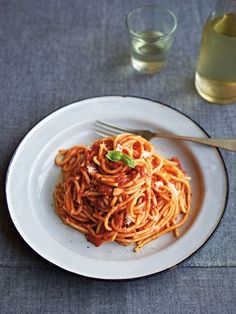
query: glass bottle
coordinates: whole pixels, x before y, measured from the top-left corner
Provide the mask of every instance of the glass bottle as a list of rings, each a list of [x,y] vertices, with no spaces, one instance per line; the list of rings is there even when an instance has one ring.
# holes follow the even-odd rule
[[[218,0],[215,9],[206,22],[204,26],[202,36],[197,68],[195,76],[195,85],[199,94],[208,101],[213,103],[224,104],[232,103],[236,102],[236,0]]]

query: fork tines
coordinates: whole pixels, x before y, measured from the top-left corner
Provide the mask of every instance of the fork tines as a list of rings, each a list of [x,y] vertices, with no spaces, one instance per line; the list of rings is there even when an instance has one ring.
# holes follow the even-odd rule
[[[97,120],[95,124],[94,131],[99,135],[104,137],[105,136],[112,136],[117,135],[123,133],[130,133],[131,130],[125,129],[111,124],[100,121]]]

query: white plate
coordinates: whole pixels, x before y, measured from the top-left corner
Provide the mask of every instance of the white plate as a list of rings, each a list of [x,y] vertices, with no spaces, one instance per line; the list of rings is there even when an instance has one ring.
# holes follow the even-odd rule
[[[131,97],[107,96],[83,100],[64,107],[54,112],[45,118],[32,128],[20,143],[9,165],[6,183],[6,192],[8,205],[11,217],[17,229],[23,238],[36,252],[49,261],[62,268],[78,274],[90,277],[104,279],[120,279],[135,278],[148,275],[162,271],[174,266],[183,261],[194,253],[206,242],[218,225],[224,212],[227,200],[228,186],[226,170],[222,159],[217,149],[197,144],[157,139],[151,140],[157,151],[166,157],[177,156],[181,160],[183,167],[192,178],[191,184],[193,194],[191,214],[187,222],[181,230],[181,236],[178,240],[171,234],[167,234],[156,240],[142,249],[140,253],[133,253],[133,246],[123,247],[116,243],[109,243],[97,248],[87,241],[84,235],[72,228],[63,224],[54,211],[52,193],[60,170],[54,165],[54,158],[60,148],[67,148],[75,144],[91,144],[97,137],[93,131],[93,126],[96,119],[114,123],[129,127],[171,132],[181,135],[207,137],[206,133],[194,122],[186,116],[167,106],[150,100]]]

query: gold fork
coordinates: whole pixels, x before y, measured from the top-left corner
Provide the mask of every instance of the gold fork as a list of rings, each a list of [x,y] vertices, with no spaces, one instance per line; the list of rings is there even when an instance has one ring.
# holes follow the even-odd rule
[[[97,134],[103,137],[108,136],[114,136],[118,134],[125,133],[130,133],[134,134],[139,135],[148,140],[150,140],[155,137],[170,139],[176,140],[189,141],[206,145],[220,148],[234,152],[236,152],[236,139],[227,139],[209,138],[205,138],[193,137],[174,135],[170,134],[158,133],[153,132],[149,130],[142,130],[127,128],[100,121],[96,121],[95,125],[94,130]]]

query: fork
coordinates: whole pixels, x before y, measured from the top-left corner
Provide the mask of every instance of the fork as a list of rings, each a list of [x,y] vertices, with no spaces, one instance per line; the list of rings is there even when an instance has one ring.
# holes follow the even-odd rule
[[[229,151],[236,152],[236,139],[227,139],[209,138],[191,137],[172,134],[160,133],[156,133],[149,130],[142,130],[136,129],[126,128],[97,120],[95,124],[94,131],[99,135],[103,137],[106,136],[114,136],[123,133],[129,133],[139,135],[148,140],[150,140],[155,137],[159,137],[160,138],[177,140],[188,141],[202,144],[215,147],[221,148]]]

